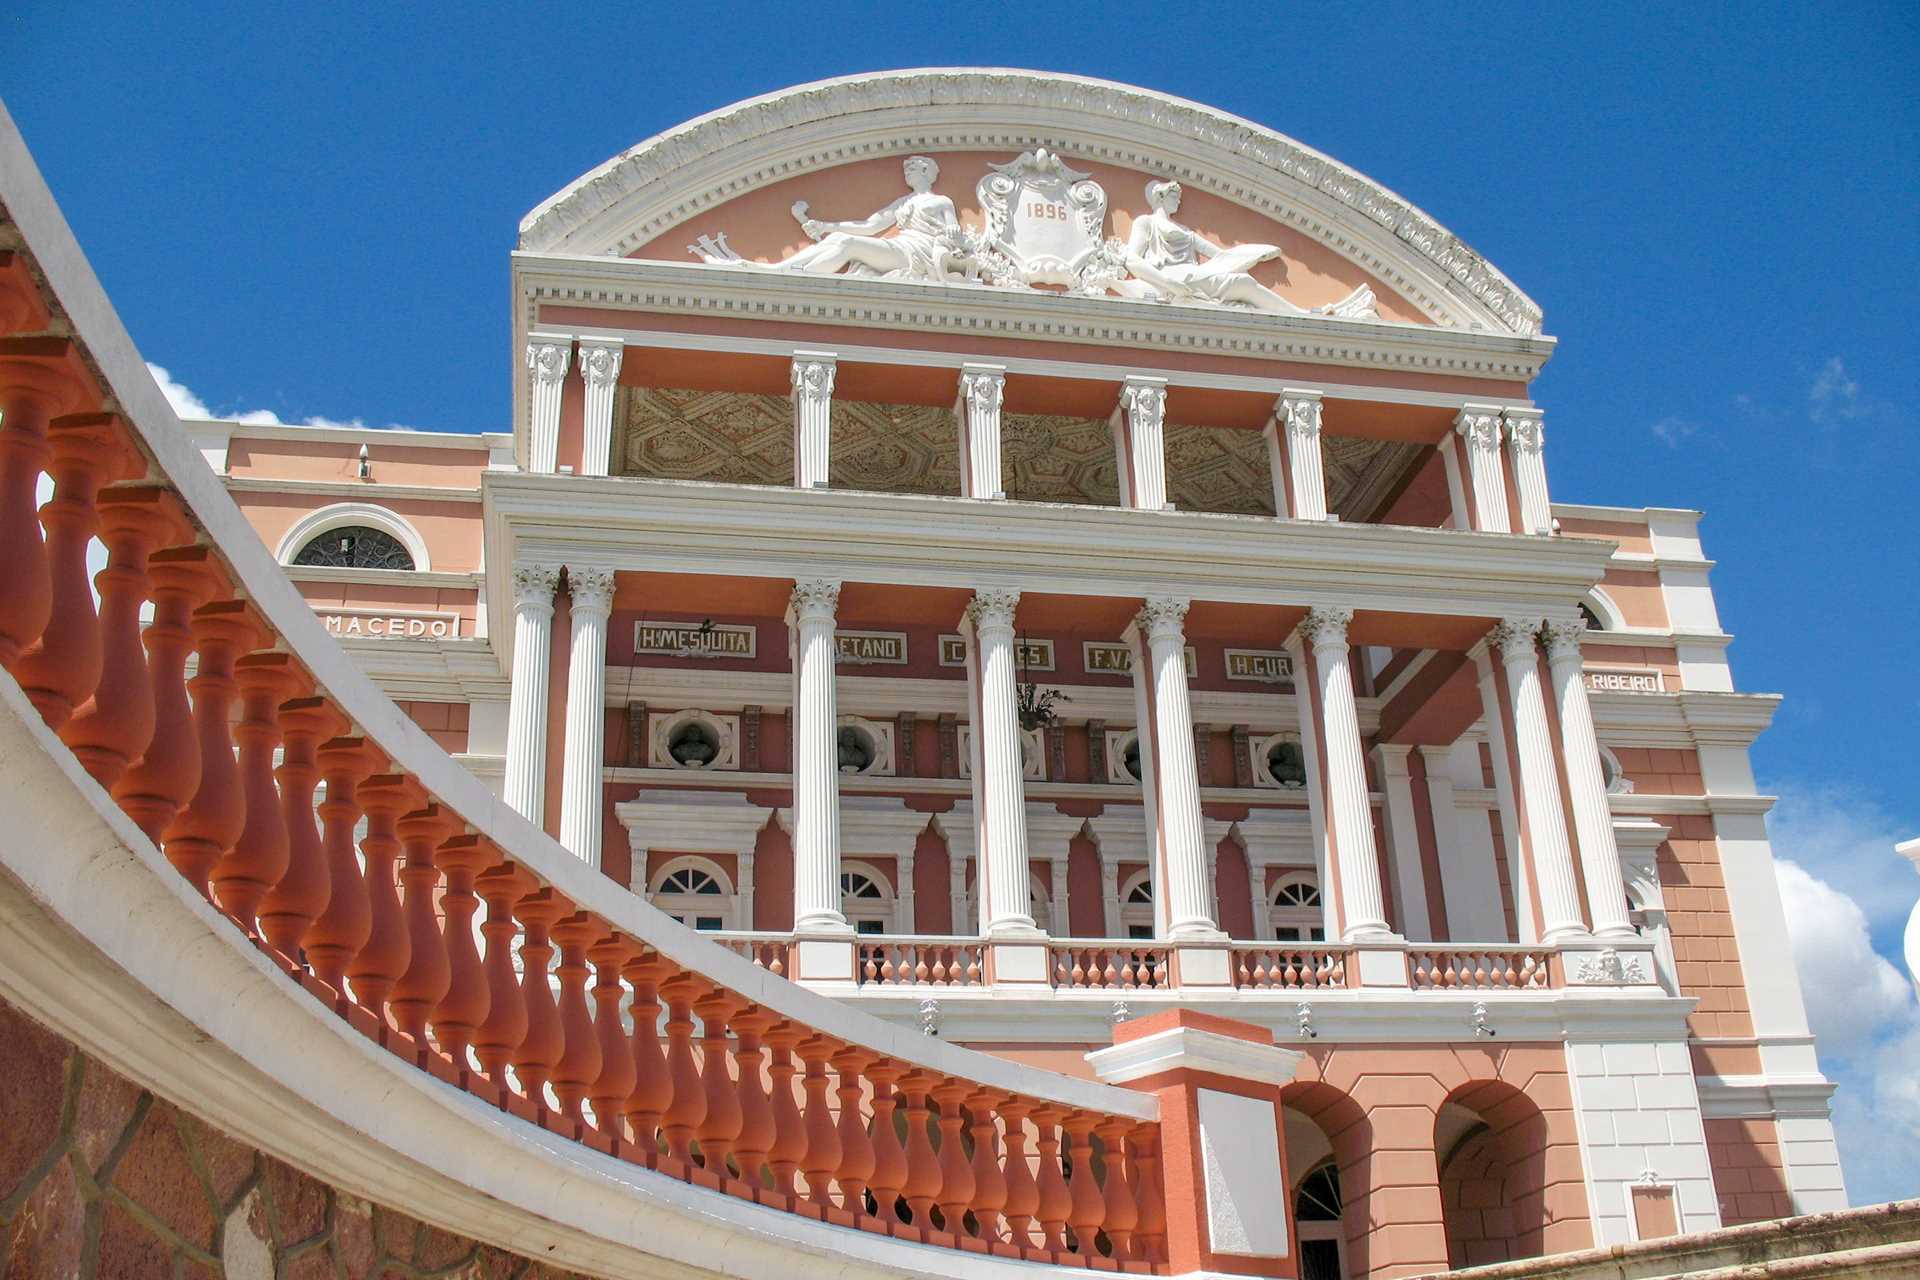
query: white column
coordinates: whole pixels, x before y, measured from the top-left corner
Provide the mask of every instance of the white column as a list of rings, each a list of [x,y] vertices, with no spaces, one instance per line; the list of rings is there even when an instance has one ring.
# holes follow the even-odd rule
[[[1516,942],[1531,944],[1541,941],[1539,923],[1533,907],[1533,875],[1526,853],[1518,796],[1518,781],[1512,775],[1509,753],[1511,735],[1509,710],[1500,699],[1495,674],[1492,637],[1481,639],[1469,652],[1469,659],[1474,662],[1494,775],[1496,800],[1501,816],[1501,829],[1514,907]],[[1477,763],[1471,773],[1479,777]]]
[[[1537,645],[1538,619],[1509,617],[1497,625],[1491,634],[1499,647],[1506,676],[1519,770],[1518,783],[1532,870],[1537,881],[1542,919],[1542,942],[1552,944],[1588,936],[1577,893],[1552,741],[1539,677]]]
[[[1337,941],[1343,938],[1345,931],[1341,895],[1333,890],[1337,869],[1329,865],[1333,844],[1328,835],[1327,793],[1320,761],[1320,732],[1314,698],[1310,696],[1305,674],[1311,670],[1304,628],[1296,628],[1284,642],[1295,672],[1296,712],[1305,772],[1311,842],[1316,858],[1316,873],[1322,889],[1323,932],[1326,939]]]
[[[605,731],[604,707],[607,623],[611,608],[614,574],[609,568],[567,566],[571,598],[571,632],[563,762],[560,843],[591,866],[600,866],[602,831],[602,777]]]
[[[1119,899],[1118,862],[1108,858],[1102,850],[1100,858],[1104,936],[1110,939],[1122,937],[1123,932],[1121,906]]]
[[[1249,876],[1249,897],[1252,910],[1251,920],[1252,924],[1251,937],[1256,940],[1269,940],[1272,934],[1271,905],[1267,893],[1267,882],[1268,865],[1265,861],[1256,861],[1250,848],[1246,853]]]
[[[970,917],[967,909],[966,876],[969,860],[962,851],[948,842],[950,914],[953,935],[963,937],[975,936],[980,926],[977,911]]]
[[[528,467],[531,472],[550,475],[556,471],[561,401],[571,353],[571,339],[565,335],[531,335],[526,348],[526,362],[529,373],[530,410]]]
[[[616,386],[624,349],[619,341],[582,340],[580,347],[580,370],[585,386],[583,429],[582,475],[603,476],[610,474],[612,438],[612,423]]]
[[[829,480],[831,403],[837,366],[835,356],[829,352],[795,352],[791,371],[794,430],[795,485],[800,488],[827,487]]]
[[[1369,793],[1350,668],[1347,629],[1352,617],[1352,610],[1314,608],[1299,625],[1312,650],[1319,705],[1319,729],[1325,757],[1326,824],[1338,866],[1344,941],[1387,940],[1396,938],[1386,921],[1373,831]]]
[[[1462,407],[1455,417],[1455,430],[1466,462],[1467,484],[1473,500],[1472,530],[1509,533],[1511,528],[1501,453],[1501,427],[1498,406],[1469,404]]]
[[[1551,676],[1560,725],[1562,749],[1593,930],[1600,937],[1635,937],[1630,921],[1618,848],[1583,672],[1581,641],[1586,628],[1581,618],[1548,622],[1546,633]]]
[[[851,932],[841,904],[836,680],[835,675],[835,615],[840,584],[831,580],[803,580],[796,583],[787,615],[794,682],[793,720],[794,864],[795,932]]]
[[[916,931],[916,906],[914,884],[916,857],[913,852],[896,855],[896,931],[911,934]]]
[[[1131,375],[1125,379],[1118,406],[1111,417],[1121,505],[1131,509],[1161,510],[1166,507],[1164,445],[1166,379]]]
[[[1314,521],[1327,519],[1321,437],[1321,395],[1318,391],[1287,389],[1275,403],[1274,412],[1265,429],[1277,515]]]
[[[1520,508],[1520,528],[1525,533],[1550,534],[1553,530],[1543,452],[1543,411],[1532,408],[1508,407],[1503,412],[1503,428],[1506,436],[1508,460],[1512,470]]]
[[[1211,914],[1204,837],[1185,661],[1183,624],[1189,601],[1168,597],[1149,597],[1126,634],[1132,653],[1149,842],[1154,862],[1155,907],[1163,938],[1217,939],[1222,936]]]
[[[977,591],[963,618],[973,729],[971,737],[973,805],[983,928],[987,934],[1037,935],[1029,904],[1029,857],[1025,814],[1022,745],[1017,715],[1014,617],[1020,595],[1015,590]]]
[[[750,844],[736,852],[738,872],[736,890],[738,909],[735,927],[742,930],[752,930],[754,926],[754,885],[755,847]]]
[[[561,566],[553,564],[519,564],[512,572],[515,605],[514,650],[508,721],[504,795],[507,805],[538,827],[543,822],[548,690],[553,602]]]
[[[1072,937],[1068,888],[1069,856],[1057,856],[1050,859],[1051,881],[1051,932],[1054,937]]]
[[[1419,842],[1409,762],[1412,747],[1402,744],[1380,743],[1376,748],[1385,803],[1385,825],[1402,934],[1411,941],[1428,942],[1433,940],[1422,853]]]
[[[1005,376],[1003,366],[967,363],[962,366],[955,415],[958,429],[961,495],[968,498],[989,499],[1004,498],[1001,440],[1001,421]]]

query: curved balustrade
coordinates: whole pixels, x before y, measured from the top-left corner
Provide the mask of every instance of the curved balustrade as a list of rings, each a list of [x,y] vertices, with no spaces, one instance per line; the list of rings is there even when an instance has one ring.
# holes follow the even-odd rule
[[[1415,990],[1508,990],[1547,989],[1558,985],[1555,976],[1555,953],[1549,949],[1518,947],[1491,947],[1483,948],[1410,949],[1407,955],[1410,986]]]
[[[1309,990],[1347,987],[1349,951],[1341,948],[1318,947],[1300,948],[1268,944],[1235,944],[1233,948],[1233,980],[1236,988],[1264,990],[1270,989]]]
[[[786,951],[747,940],[742,956],[690,932],[617,888],[506,809],[409,722],[344,658],[190,446],[37,183],[9,182],[0,258],[0,662],[89,773],[193,886],[231,920],[234,943],[259,947],[315,1001],[315,1016],[338,1016],[393,1054],[525,1121],[677,1179],[821,1221],[997,1256],[1141,1271],[1166,1270],[1157,1106],[1148,1095],[1038,1073],[891,1027],[778,979]],[[1165,948],[1056,947],[1075,985],[1156,986],[1166,979]],[[934,962],[978,982],[978,946],[913,944],[868,950],[895,977]],[[84,571],[87,542],[98,534],[109,548],[97,608]],[[51,473],[54,498],[35,516],[35,488]]]

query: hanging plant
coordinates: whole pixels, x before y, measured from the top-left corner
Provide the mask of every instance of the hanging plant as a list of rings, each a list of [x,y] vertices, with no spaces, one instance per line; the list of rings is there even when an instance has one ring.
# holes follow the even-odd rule
[[[1051,723],[1057,717],[1056,704],[1072,701],[1060,690],[1052,687],[1042,688],[1036,685],[1030,680],[1024,680],[1019,684],[1017,701],[1019,720],[1022,730],[1029,731],[1039,729]]]

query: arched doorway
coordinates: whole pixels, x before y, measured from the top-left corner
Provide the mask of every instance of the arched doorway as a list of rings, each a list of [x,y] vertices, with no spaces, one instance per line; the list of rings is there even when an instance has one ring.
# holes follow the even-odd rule
[[[1292,1199],[1299,1252],[1299,1280],[1343,1280],[1348,1274],[1344,1261],[1343,1206],[1337,1164],[1330,1158],[1316,1165],[1298,1183]]]
[[[1435,1114],[1435,1146],[1450,1266],[1457,1268],[1525,1259],[1545,1253],[1544,1234],[1549,1221],[1547,1175],[1548,1130],[1545,1118],[1536,1104],[1513,1086],[1495,1080],[1470,1084],[1452,1093]]]
[[[1368,1275],[1371,1252],[1368,1231],[1368,1158],[1372,1145],[1372,1127],[1364,1111],[1347,1093],[1324,1082],[1299,1082],[1282,1089],[1288,1171],[1292,1184],[1287,1203],[1293,1212],[1301,1280],[1341,1280]]]

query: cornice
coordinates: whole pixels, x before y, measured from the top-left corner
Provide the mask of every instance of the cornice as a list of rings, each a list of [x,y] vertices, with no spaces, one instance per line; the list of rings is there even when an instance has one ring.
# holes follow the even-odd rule
[[[831,164],[916,152],[1062,147],[1069,155],[1162,174],[1272,217],[1350,258],[1444,324],[1475,324],[1528,337],[1540,331],[1540,308],[1498,270],[1418,208],[1350,168],[1264,126],[1180,98],[1102,80],[1017,69],[932,69],[872,73],[798,86],[729,106],[642,142],[588,173],[537,207],[520,224],[521,249],[624,253],[712,207],[753,189]]]
[[[412,587],[477,590],[484,584],[484,574],[479,572],[363,569],[305,565],[290,565],[285,567],[289,578],[297,582],[318,582],[377,586],[385,588]]]
[[[736,316],[748,319],[1145,349],[1525,382],[1536,376],[1553,352],[1553,339],[1383,321],[1347,321],[1315,316],[1278,316],[1236,309],[1077,296],[1066,303],[1057,295],[962,284],[939,286],[840,276],[823,277],[651,260],[521,251],[513,259],[521,325],[534,327],[541,304],[627,309],[650,313]]]
[[[472,432],[420,429],[249,423],[218,419],[189,419],[181,421],[192,432],[203,434],[222,433],[229,439],[365,444],[387,444],[410,448],[431,448],[486,452],[508,449],[512,444],[512,433]]]
[[[480,501],[482,489],[471,487],[385,484],[372,481],[325,481],[287,478],[239,477],[228,475],[219,478],[231,493],[294,493],[357,499],[414,500],[471,503]]]
[[[1609,745],[1644,746],[1718,745],[1748,747],[1768,728],[1781,702],[1781,695],[1682,690],[1668,693],[1614,693],[1591,691],[1589,697],[1596,728]]]

